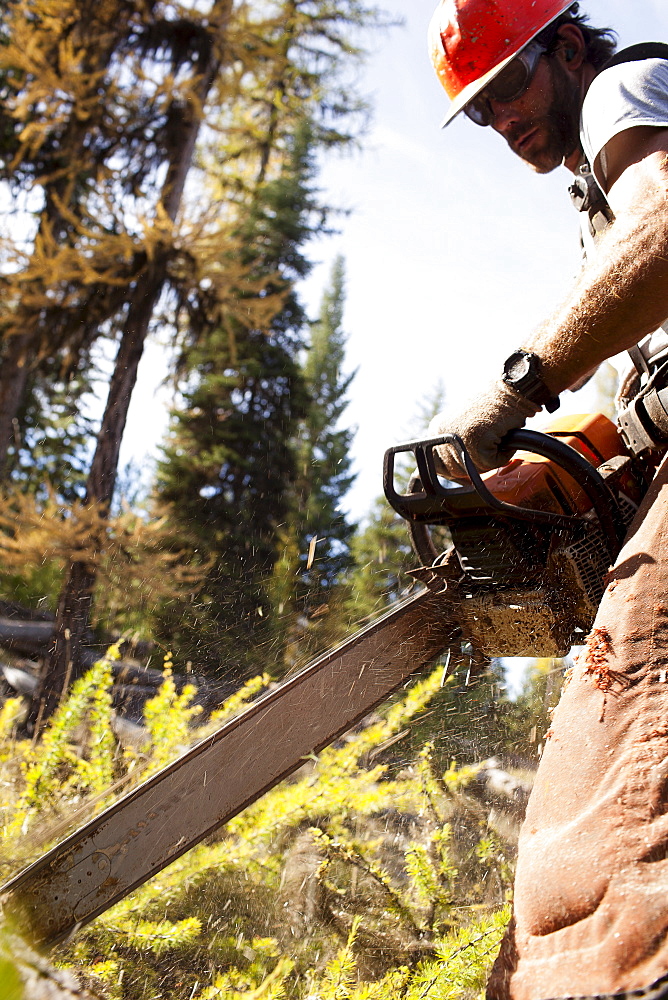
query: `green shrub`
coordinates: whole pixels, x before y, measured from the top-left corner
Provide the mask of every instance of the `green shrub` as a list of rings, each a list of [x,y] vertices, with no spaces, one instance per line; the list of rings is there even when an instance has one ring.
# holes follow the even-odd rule
[[[219,831],[78,933],[67,952],[58,952],[64,965],[80,971],[89,987],[109,1000],[294,998],[298,1000],[469,1000],[480,994],[506,923],[511,854],[486,828],[484,812],[471,807],[466,790],[479,769],[475,765],[439,767],[428,744],[415,761],[396,765],[396,740],[417,724],[442,683],[442,665],[377,715],[314,758]],[[16,705],[8,704],[0,715],[2,779],[8,796],[3,804],[5,857],[33,855],[76,823],[105,807],[119,789],[128,790],[231,715],[239,711],[267,679],[251,681],[206,723],[199,726],[191,688],[177,694],[168,655],[161,689],[146,707],[147,744],[140,750],[120,750],[111,731],[111,658],[119,654],[113,649],[74,689],[52,720],[40,744],[16,743],[11,734]],[[29,832],[28,850],[17,850]]]

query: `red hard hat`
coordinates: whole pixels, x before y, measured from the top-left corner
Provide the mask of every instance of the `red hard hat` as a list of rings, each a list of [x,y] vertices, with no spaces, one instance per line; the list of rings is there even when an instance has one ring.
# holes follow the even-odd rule
[[[453,103],[441,126],[446,125],[543,29],[573,4],[573,0],[456,0],[440,0],[429,27],[429,46],[431,58],[440,81]]]

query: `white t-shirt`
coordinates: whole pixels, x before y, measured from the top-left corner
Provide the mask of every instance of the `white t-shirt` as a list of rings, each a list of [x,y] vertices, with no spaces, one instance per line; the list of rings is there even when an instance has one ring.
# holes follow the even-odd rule
[[[635,126],[668,127],[668,59],[652,58],[618,64],[603,71],[591,83],[583,104],[581,122],[581,140],[585,154],[600,185],[605,190],[605,145],[615,136]],[[668,320],[657,331],[644,339],[639,346],[644,357],[648,360],[668,348]],[[625,353],[609,360],[620,371],[629,370],[628,355]],[[593,245],[583,213],[583,239],[588,252],[592,252]],[[615,212],[614,189],[611,197],[606,196],[613,212]]]
[[[615,136],[630,128],[641,126],[668,127],[668,59],[646,59],[618,64],[602,72],[591,83],[583,104],[581,122],[581,139],[585,153],[600,182],[606,180],[601,175],[601,167],[605,171],[604,146]],[[596,159],[603,150],[602,165],[595,170]],[[613,213],[615,208],[613,201],[609,199]]]

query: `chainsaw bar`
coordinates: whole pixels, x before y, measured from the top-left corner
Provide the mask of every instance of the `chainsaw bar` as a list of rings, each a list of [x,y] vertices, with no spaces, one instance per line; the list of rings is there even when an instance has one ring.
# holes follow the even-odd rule
[[[424,591],[397,606],[378,621],[318,659],[247,709],[56,846],[0,889],[4,909],[34,941],[50,945],[62,940],[144,883],[301,766],[307,756],[322,749],[355,724],[457,640],[458,632],[450,614],[453,597]]]

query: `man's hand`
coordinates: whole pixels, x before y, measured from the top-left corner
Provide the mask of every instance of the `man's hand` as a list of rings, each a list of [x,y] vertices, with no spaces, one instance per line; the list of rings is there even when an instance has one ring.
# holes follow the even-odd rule
[[[429,429],[429,436],[434,437],[448,433],[459,434],[479,473],[500,467],[510,461],[513,451],[499,450],[499,443],[509,431],[522,427],[528,417],[534,416],[540,408],[501,381],[496,381],[458,416],[440,414],[432,420]],[[469,478],[452,445],[443,445],[437,449],[437,470],[440,475],[453,480],[465,480]]]

